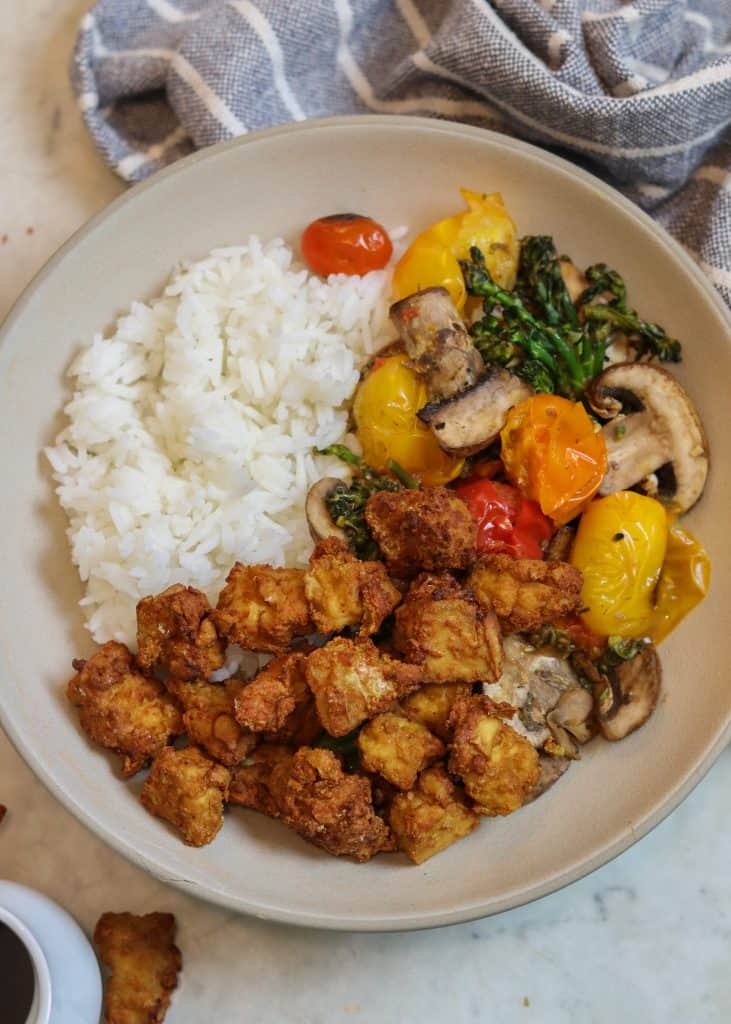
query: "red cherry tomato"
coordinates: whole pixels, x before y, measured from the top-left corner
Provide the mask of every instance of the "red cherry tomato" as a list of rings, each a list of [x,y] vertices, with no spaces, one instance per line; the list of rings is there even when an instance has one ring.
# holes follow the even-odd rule
[[[537,503],[525,498],[514,488],[509,485],[483,478],[466,482],[456,487],[455,492],[460,499],[464,501],[478,522],[477,548],[480,553],[506,553],[516,558],[542,559],[544,555],[540,542],[550,540],[555,528],[550,519],[542,513]]]
[[[371,218],[352,213],[344,213],[324,217],[314,221],[306,228],[302,236],[301,245],[303,257],[311,270],[324,277],[333,274],[362,275],[373,270],[382,269],[388,262],[392,254],[392,243],[385,229]]]

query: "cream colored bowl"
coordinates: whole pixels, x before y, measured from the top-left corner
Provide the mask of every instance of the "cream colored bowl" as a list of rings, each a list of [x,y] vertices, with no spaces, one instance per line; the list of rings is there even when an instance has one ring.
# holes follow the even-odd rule
[[[4,726],[26,761],[69,809],[116,849],[163,879],[206,899],[265,918],[330,928],[384,930],[441,925],[499,912],[550,892],[606,862],[646,833],[679,803],[708,769],[728,738],[731,701],[728,664],[731,617],[731,546],[728,542],[728,513],[731,506],[731,337],[727,312],[706,281],[682,250],[634,206],[588,174],[533,147],[478,129],[414,118],[359,117],[279,128],[202,152],[127,193],[65,246],[31,285],[4,326],[0,356],[1,462],[4,486],[0,517],[3,556],[0,595],[0,702]],[[687,520],[712,555],[714,579],[709,598],[663,646],[664,696],[648,726],[618,745],[596,742],[548,795],[507,819],[485,821],[476,833],[420,868],[397,856],[381,856],[365,866],[325,856],[276,823],[250,812],[232,811],[219,838],[206,849],[190,849],[136,800],[140,783],[120,783],[110,758],[87,743],[63,694],[72,658],[90,650],[77,605],[82,592],[68,553],[63,521],[41,449],[58,431],[67,390],[63,373],[79,343],[112,321],[135,298],[156,294],[178,259],[200,257],[213,247],[238,243],[251,232],[295,240],[315,216],[351,209],[416,230],[460,207],[458,186],[501,191],[521,233],[548,233],[582,266],[602,259],[624,272],[632,301],[685,342],[685,361],[677,371],[699,406],[715,462],[704,498]]]

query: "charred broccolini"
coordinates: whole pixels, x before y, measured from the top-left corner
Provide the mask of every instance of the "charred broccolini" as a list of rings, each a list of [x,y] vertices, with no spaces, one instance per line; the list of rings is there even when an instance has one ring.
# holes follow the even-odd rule
[[[563,280],[559,257],[549,236],[530,236],[522,240],[519,268],[515,291],[508,292],[493,281],[480,250],[474,247],[470,251],[470,260],[461,262],[467,293],[483,298],[485,314],[471,328],[472,339],[486,363],[504,367],[528,382],[536,391],[554,393],[573,399],[581,398],[588,382],[603,370],[607,348],[621,334],[638,356],[656,357],[664,361],[679,361],[681,346],[677,340],[669,338],[660,326],[641,320],[627,304],[625,286],[621,276],[602,263],[591,267],[585,272],[589,283],[575,308]],[[595,301],[600,295],[607,300],[601,303]]]

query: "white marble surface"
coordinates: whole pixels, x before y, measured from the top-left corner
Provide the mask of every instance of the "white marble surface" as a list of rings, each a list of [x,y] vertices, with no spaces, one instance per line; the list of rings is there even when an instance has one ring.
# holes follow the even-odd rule
[[[731,898],[729,796],[731,789],[731,751],[727,751],[683,806],[631,851],[579,883],[536,904],[482,922],[426,933],[378,936],[307,932],[239,917],[195,901],[141,873],[92,836],[50,797],[0,733],[0,801],[11,809],[0,830],[0,876],[34,886],[65,905],[89,932],[104,909],[171,910],[177,915],[184,961],[183,979],[168,1017],[170,1024],[196,1024],[207,1019],[222,1023],[328,1024],[341,1021],[379,1022],[494,1021],[498,1024],[615,1024],[619,1021],[673,1024],[719,1024],[731,1020]],[[69,92],[66,69],[76,23],[86,5],[75,0],[23,0],[0,36],[0,317],[42,263],[67,236],[123,189],[100,162],[86,137]]]

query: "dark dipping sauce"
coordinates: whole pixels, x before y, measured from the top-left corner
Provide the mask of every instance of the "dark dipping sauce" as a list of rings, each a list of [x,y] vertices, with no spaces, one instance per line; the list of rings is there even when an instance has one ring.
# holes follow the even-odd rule
[[[14,932],[4,923],[0,922],[0,1021],[4,1024],[25,1024],[32,1004],[35,985],[33,963],[25,946]]]

